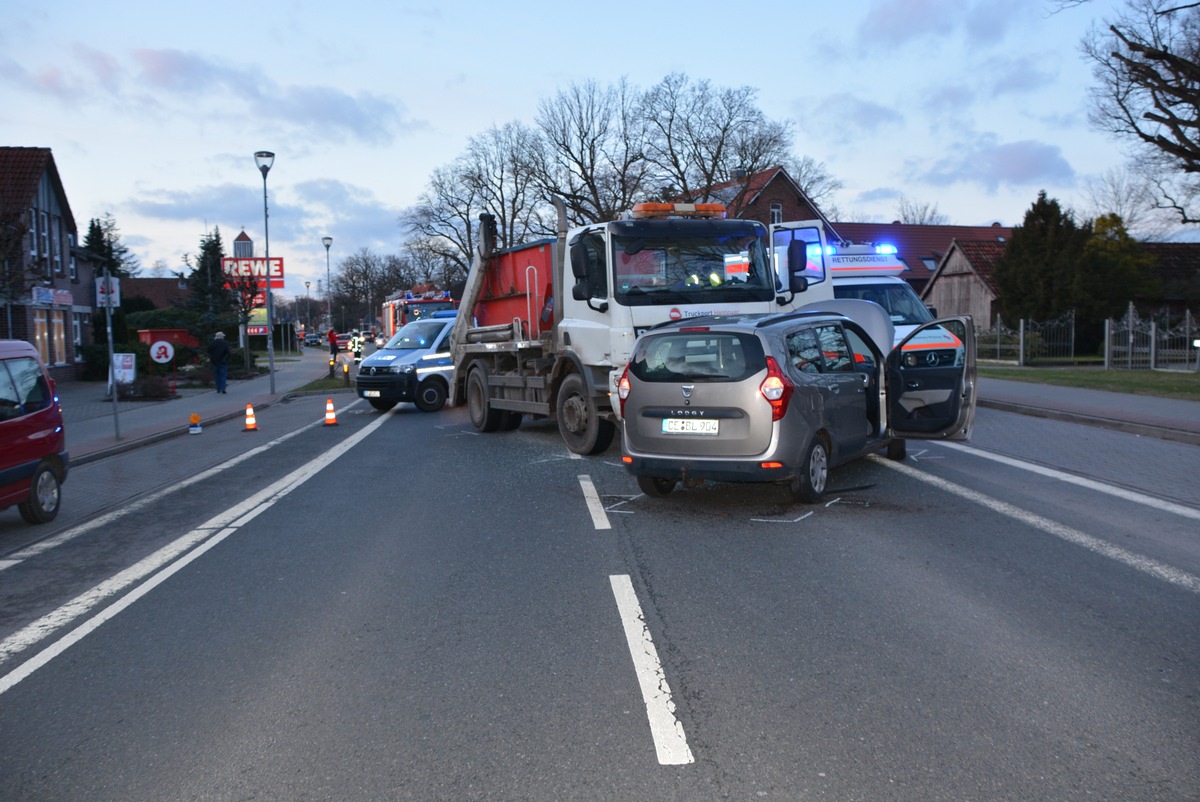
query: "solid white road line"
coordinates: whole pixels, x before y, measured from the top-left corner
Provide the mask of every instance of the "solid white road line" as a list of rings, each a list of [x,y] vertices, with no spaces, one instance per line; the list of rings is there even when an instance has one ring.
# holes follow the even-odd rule
[[[52,612],[33,622],[0,642],[0,664],[72,623],[106,600],[162,568],[167,567],[116,603],[79,626],[60,641],[0,678],[0,694],[5,692],[131,604],[161,582],[197,558],[316,475],[360,442],[386,421],[388,416],[381,416],[358,432],[253,496],[221,513],[200,526]]]
[[[1153,508],[1196,520],[1200,520],[1200,509],[1190,507],[1153,497],[1114,485],[1074,475],[1021,460],[985,451],[958,443],[935,441],[938,445],[1029,472],[1055,479]]]
[[[610,524],[601,501],[590,476],[586,475],[578,475],[578,479],[582,489],[595,528],[599,530],[611,529]]]
[[[1085,548],[1097,554],[1113,559],[1139,571],[1192,592],[1200,594],[1200,577],[1126,550],[1078,530],[949,481],[934,476],[904,464],[885,459],[877,455],[871,455],[867,458],[887,466],[909,477],[929,484],[1071,543]]]
[[[615,597],[646,709],[659,763],[663,765],[681,765],[695,762],[682,726],[675,715],[675,708],[670,689],[646,624],[643,613],[628,575],[610,575],[610,583]]]

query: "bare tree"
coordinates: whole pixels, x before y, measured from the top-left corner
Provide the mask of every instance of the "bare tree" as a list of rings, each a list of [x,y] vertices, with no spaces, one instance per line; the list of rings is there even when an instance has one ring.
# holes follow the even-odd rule
[[[530,168],[531,155],[538,147],[536,131],[518,122],[510,122],[499,128],[494,127],[469,141],[463,178],[472,184],[481,203],[478,211],[491,213],[496,218],[499,247],[505,247],[537,237],[554,235],[555,225],[537,191]]]
[[[1174,226],[1173,218],[1156,208],[1154,184],[1139,171],[1127,167],[1110,169],[1101,175],[1085,182],[1084,189],[1087,205],[1083,212],[1093,220],[1112,213],[1120,218],[1130,235],[1142,240],[1160,239],[1167,235]]]
[[[789,124],[768,120],[755,104],[756,90],[749,87],[716,89],[707,81],[691,83],[685,75],[674,73],[644,94],[641,113],[648,127],[646,157],[656,170],[666,193],[701,201],[711,200],[711,188],[730,180],[738,169],[750,174],[785,161],[791,133]]]
[[[905,195],[901,195],[898,200],[897,209],[897,218],[901,223],[915,225],[946,225],[950,222],[948,216],[939,212],[937,204],[932,204],[911,199]]]
[[[1200,3],[1181,0],[1129,0],[1124,14],[1103,29],[1095,28],[1083,42],[1083,53],[1093,61],[1097,86],[1092,91],[1091,121],[1100,128],[1132,142],[1138,163],[1156,187],[1159,207],[1172,210],[1183,224],[1200,224],[1200,106]]]
[[[843,188],[843,183],[831,175],[823,162],[819,162],[812,157],[807,155],[799,158],[789,158],[782,163],[788,173],[812,203],[819,207],[828,219],[841,219],[839,210],[834,200],[834,195]]]
[[[537,123],[541,138],[532,152],[531,166],[544,201],[554,194],[564,199],[571,224],[581,224],[612,220],[646,194],[650,166],[644,157],[646,125],[638,110],[640,97],[623,78],[614,86],[602,88],[592,81],[574,85],[539,104]]]
[[[400,219],[401,226],[410,239],[420,242],[423,249],[451,263],[465,275],[470,266],[477,230],[475,221],[483,206],[482,190],[469,177],[468,163],[465,157],[461,157],[449,166],[436,169],[425,192],[421,194],[417,204],[403,213]]]

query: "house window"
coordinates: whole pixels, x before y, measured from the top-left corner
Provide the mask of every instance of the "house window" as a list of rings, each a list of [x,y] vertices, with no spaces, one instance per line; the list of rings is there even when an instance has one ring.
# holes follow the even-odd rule
[[[55,358],[55,364],[66,364],[68,351],[65,330],[65,311],[53,309],[50,313],[51,334],[53,342]]]
[[[34,344],[43,363],[47,364],[51,364],[49,350],[49,336],[47,322],[47,310],[43,309],[34,309]]]
[[[770,203],[770,220],[771,224],[778,224],[783,222],[783,208],[781,203]]]

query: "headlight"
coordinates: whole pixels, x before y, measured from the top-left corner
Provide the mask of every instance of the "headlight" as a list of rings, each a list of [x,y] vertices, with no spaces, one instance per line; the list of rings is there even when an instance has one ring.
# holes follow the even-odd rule
[[[405,374],[414,372],[415,366],[411,363],[392,366],[391,372]]]

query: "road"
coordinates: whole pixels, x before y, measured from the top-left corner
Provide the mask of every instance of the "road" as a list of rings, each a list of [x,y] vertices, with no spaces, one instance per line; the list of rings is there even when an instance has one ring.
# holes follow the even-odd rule
[[[386,416],[342,398],[336,428],[322,425],[323,399],[274,406],[251,434],[229,424],[82,466],[66,485],[73,504],[37,543],[12,510],[0,514],[0,734],[0,799],[498,799],[1175,800],[1200,798],[1200,509],[1195,500],[1200,448],[981,408],[970,445],[911,444],[905,464],[870,457],[834,472],[827,504],[812,508],[790,503],[781,487],[725,484],[681,489],[665,499],[646,499],[620,465],[617,446],[597,458],[573,459],[549,425],[525,423],[517,432],[478,435],[459,409],[426,416],[405,403]]]

